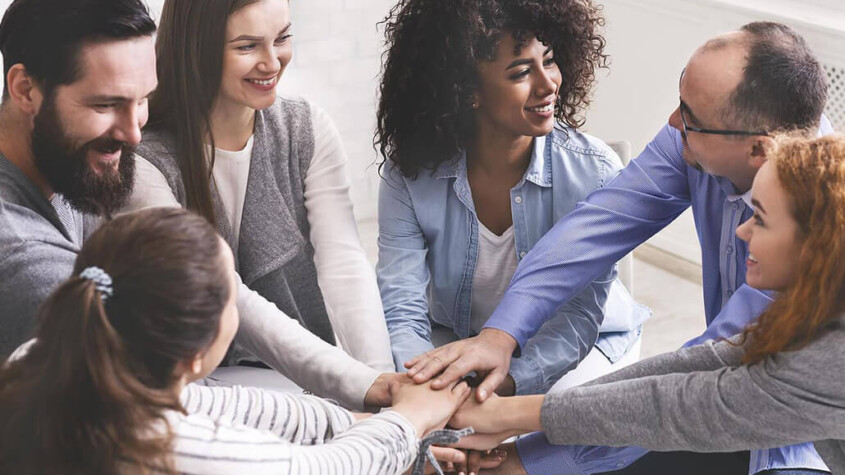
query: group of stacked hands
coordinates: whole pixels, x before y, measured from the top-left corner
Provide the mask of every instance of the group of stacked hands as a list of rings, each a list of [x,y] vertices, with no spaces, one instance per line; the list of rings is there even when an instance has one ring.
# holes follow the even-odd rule
[[[823,71],[802,37],[783,24],[759,21],[707,41],[694,53],[681,76],[679,106],[646,149],[624,169],[609,146],[577,129],[597,68],[605,66],[600,11],[587,0],[513,1],[401,0],[386,19],[387,49],[381,81],[376,141],[384,157],[379,203],[379,262],[373,275],[355,229],[340,136],[325,113],[305,100],[276,97],[276,83],[292,57],[288,0],[165,2],[159,30],[139,0],[14,0],[0,25],[6,87],[0,117],[0,354],[7,358],[0,374],[0,473],[107,473],[135,468],[191,473],[396,473],[441,470],[511,473],[845,473],[845,337],[842,233],[845,229],[845,143],[822,114],[828,93]],[[706,331],[679,351],[636,363],[642,324],[649,314],[616,279],[614,263],[692,206],[701,245]],[[247,367],[271,368],[320,397],[234,385]],[[223,362],[232,381],[213,371]]]

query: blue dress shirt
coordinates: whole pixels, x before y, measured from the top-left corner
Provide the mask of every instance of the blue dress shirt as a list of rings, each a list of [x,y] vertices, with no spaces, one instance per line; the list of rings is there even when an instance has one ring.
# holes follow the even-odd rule
[[[466,172],[466,156],[462,153],[433,171],[422,170],[416,178],[403,177],[395,167],[386,167],[379,194],[379,255],[377,275],[397,370],[404,371],[404,362],[432,348],[431,323],[450,328],[459,339],[471,336],[470,322],[473,278],[478,255],[478,221]],[[510,369],[518,394],[544,393],[563,375],[577,365],[595,345],[613,362],[624,356],[639,337],[642,322],[651,314],[648,309],[636,303],[615,277],[614,263],[610,262],[578,295],[554,314],[523,348],[522,357],[515,360]],[[604,142],[559,125],[549,134],[534,140],[531,160],[522,180],[510,190],[516,257],[520,261],[553,225],[589,193],[610,181],[621,168],[621,161]]]
[[[769,296],[745,285],[747,244],[735,236],[736,227],[752,215],[753,211],[729,180],[698,171],[683,161],[681,133],[667,124],[640,155],[606,186],[592,193],[570,214],[555,225],[519,265],[508,290],[486,326],[506,331],[522,345],[557,308],[566,302],[605,268],[662,229],[691,205],[701,248],[705,315],[708,328],[704,335],[690,342],[694,344],[708,339],[729,337],[741,330],[769,304]],[[561,473],[561,467],[568,467],[570,473],[593,473],[620,469],[641,457],[647,451],[633,447],[551,446],[541,433],[517,441],[518,450],[528,474]],[[750,474],[767,469],[796,468],[828,470],[810,443],[790,447],[751,451]],[[823,117],[822,133],[830,130],[829,122]]]

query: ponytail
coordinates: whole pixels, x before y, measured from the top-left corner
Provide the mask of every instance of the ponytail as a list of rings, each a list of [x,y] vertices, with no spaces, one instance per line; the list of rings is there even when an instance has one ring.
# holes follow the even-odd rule
[[[150,466],[170,474],[169,456],[172,436],[167,432],[156,438],[153,431],[138,430],[143,426],[150,428],[156,419],[165,423],[163,409],[182,410],[176,394],[149,389],[132,374],[122,340],[109,321],[106,302],[92,280],[76,277],[65,283],[44,304],[38,313],[39,326],[36,340],[21,359],[9,362],[0,375],[0,473],[31,474],[119,474],[122,464],[138,464],[142,473],[148,473]]]

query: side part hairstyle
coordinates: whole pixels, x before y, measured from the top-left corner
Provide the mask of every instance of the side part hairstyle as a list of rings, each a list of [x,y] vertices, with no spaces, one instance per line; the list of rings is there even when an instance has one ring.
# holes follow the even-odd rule
[[[813,129],[817,127],[827,101],[828,88],[826,75],[816,57],[802,36],[787,26],[776,22],[752,22],[740,28],[748,38],[747,63],[740,83],[733,92],[724,113],[728,122],[749,130],[766,130],[771,132]]]
[[[811,140],[793,138],[781,140],[774,158],[778,178],[792,205],[792,215],[799,227],[799,241],[801,245],[794,284],[779,295],[771,305],[759,316],[757,323],[744,330],[743,339],[751,337],[750,346],[744,357],[744,363],[753,364],[776,352],[801,349],[831,322],[845,312],[845,218],[845,135],[835,135]]]
[[[210,115],[221,85],[226,29],[229,15],[259,0],[167,0],[164,4],[156,45],[158,86],[150,101],[150,115],[147,128],[166,130],[174,135],[187,199],[187,207],[204,217],[212,224],[217,224],[210,189],[214,158],[214,140],[210,132]],[[211,147],[205,147],[208,139]]]
[[[157,27],[150,16],[146,6],[141,0],[14,0],[8,8],[0,25],[0,44],[4,65],[4,83],[10,69],[16,64],[23,64],[27,72],[47,94],[57,86],[73,83],[79,76],[78,56],[83,45],[88,42],[122,40],[154,35]],[[3,99],[8,98],[8,89],[4,88]]]
[[[450,159],[473,138],[474,131],[473,94],[479,86],[478,67],[481,62],[494,60],[497,48],[505,35],[514,35],[518,52],[532,36],[551,47],[562,77],[555,113],[557,120],[571,127],[583,125],[582,113],[589,104],[596,68],[607,66],[608,58],[604,53],[605,41],[598,29],[605,23],[599,8],[587,0],[400,0],[384,21],[387,50],[384,55],[374,144],[378,147],[385,161],[392,161],[406,177],[414,177],[423,169],[434,169]]]
[[[206,350],[217,336],[221,315],[229,296],[228,280],[221,257],[222,245],[213,227],[206,220],[183,209],[156,208],[122,216],[106,223],[86,241],[75,263],[73,276],[58,288],[39,309],[36,338],[25,354],[0,366],[0,474],[123,474],[128,465],[133,473],[171,473],[172,436],[164,416],[164,410],[183,410],[174,387],[178,366]],[[101,268],[113,279],[112,293],[105,300],[93,281],[78,276],[84,269],[94,266]]]

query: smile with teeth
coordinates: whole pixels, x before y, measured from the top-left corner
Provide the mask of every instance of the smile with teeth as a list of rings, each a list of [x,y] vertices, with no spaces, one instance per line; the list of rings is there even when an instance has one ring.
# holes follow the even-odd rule
[[[532,112],[539,112],[543,113],[548,112],[552,112],[554,109],[555,105],[554,103],[550,103],[545,105],[527,108],[525,109]]]
[[[245,79],[249,82],[260,85],[264,86],[268,86],[273,85],[276,79],[275,77],[269,79],[265,80],[249,79]]]
[[[757,263],[758,262],[756,258],[752,255],[754,254],[749,253],[748,256],[748,260],[753,263]]]

